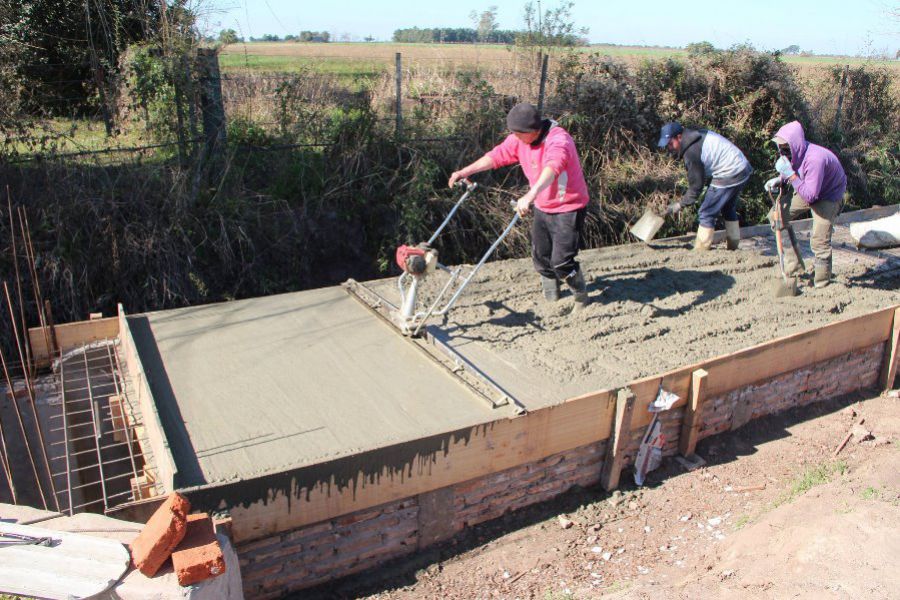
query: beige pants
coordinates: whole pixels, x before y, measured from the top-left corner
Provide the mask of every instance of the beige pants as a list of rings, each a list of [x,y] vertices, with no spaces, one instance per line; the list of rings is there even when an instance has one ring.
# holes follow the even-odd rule
[[[835,222],[843,207],[843,199],[836,201],[827,201],[821,200],[810,205],[799,195],[795,193],[788,203],[786,198],[782,198],[782,218],[784,226],[804,215],[807,211],[811,211],[813,220],[810,242],[810,246],[817,265],[826,266],[830,269],[832,262],[832,249],[831,245]],[[790,272],[797,266],[798,260],[790,244],[787,239],[784,247],[785,255],[786,269]]]

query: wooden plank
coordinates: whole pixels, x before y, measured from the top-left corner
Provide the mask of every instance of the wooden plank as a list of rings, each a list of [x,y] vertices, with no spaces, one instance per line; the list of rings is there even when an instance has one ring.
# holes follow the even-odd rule
[[[888,340],[894,315],[900,305],[890,307],[787,336],[742,350],[629,383],[628,387],[634,391],[636,399],[634,420],[632,424],[635,429],[646,428],[652,416],[646,409],[654,399],[661,380],[664,388],[681,397],[672,408],[685,406],[689,397],[692,373],[700,368],[708,372],[706,395],[713,397],[795,370]]]
[[[679,443],[679,452],[686,457],[695,453],[696,446],[701,420],[702,405],[706,398],[706,385],[709,373],[703,369],[697,369],[692,374],[692,379],[690,399],[686,407]]]
[[[117,321],[121,324],[120,335],[120,346],[127,378],[130,379],[139,406],[144,430],[138,438],[145,458],[148,462],[147,470],[154,471],[166,494],[175,490],[174,482],[177,469],[149,387],[123,308],[120,303]],[[144,438],[149,445],[149,452],[144,447]]]
[[[383,466],[369,478],[360,470],[352,485],[342,488],[333,484],[301,487],[302,470],[291,476],[291,491],[285,495],[282,489],[264,489],[272,480],[266,477],[237,484],[254,490],[261,500],[250,502],[239,502],[226,497],[229,493],[222,484],[181,491],[199,508],[206,509],[206,504],[226,501],[234,522],[234,535],[237,542],[267,536],[352,512],[428,492],[541,459],[554,454],[606,439],[609,435],[616,402],[614,391],[601,391],[515,417],[501,419],[447,436],[446,448],[418,456],[405,468]],[[366,464],[385,456],[394,456],[405,444],[351,456],[354,464]],[[312,466],[318,473],[329,473],[333,468],[326,464]]]
[[[118,395],[112,395],[108,397],[108,403],[111,421],[113,439],[117,442],[121,443],[127,441],[127,434],[126,429],[128,426],[125,414],[122,397]]]
[[[75,322],[53,326],[58,346],[63,352],[90,342],[116,338],[119,333],[119,321],[116,317]],[[29,340],[36,360],[48,360],[56,357],[51,357],[51,351],[47,346],[48,336],[44,335],[42,328],[37,327],[28,329]]]
[[[885,348],[884,359],[880,380],[883,389],[887,390],[893,388],[900,360],[900,308],[897,308],[894,313],[892,326],[889,339]]]
[[[632,417],[635,404],[635,394],[628,387],[618,391],[616,402],[615,425],[607,449],[607,455],[605,459],[601,476],[601,483],[605,490],[610,491],[617,488],[624,460],[624,453],[628,446],[632,429]]]

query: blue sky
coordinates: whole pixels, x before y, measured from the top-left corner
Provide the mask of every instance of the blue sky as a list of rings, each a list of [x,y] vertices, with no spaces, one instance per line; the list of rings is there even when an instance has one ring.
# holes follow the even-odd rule
[[[899,0],[771,0],[732,2],[725,0],[651,0],[604,2],[576,1],[572,14],[578,27],[589,27],[589,41],[625,44],[683,46],[687,43],[706,40],[721,48],[748,41],[759,49],[778,49],[794,44],[820,54],[834,53],[853,55],[887,51],[892,55],[900,46],[900,21],[888,19],[888,11],[900,9]],[[333,0],[327,3],[292,0],[197,0],[207,13],[205,19],[207,31],[216,32],[223,28],[233,28],[246,37],[269,33],[281,36],[303,30],[329,31],[337,39],[346,34],[358,41],[369,34],[380,40],[389,40],[395,29],[409,27],[471,27],[470,12],[495,4],[498,8],[498,21],[502,29],[521,29],[524,0],[488,0],[484,3],[461,0],[452,3],[403,0]],[[554,0],[544,0],[545,10],[560,4]]]

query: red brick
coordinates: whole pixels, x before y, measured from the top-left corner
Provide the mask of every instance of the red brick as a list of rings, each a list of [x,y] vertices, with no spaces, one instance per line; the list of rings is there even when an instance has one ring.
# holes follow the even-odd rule
[[[222,550],[215,534],[212,519],[206,514],[188,515],[187,522],[187,529],[184,538],[172,555],[172,562],[180,585],[187,586],[215,577],[224,573],[226,568]]]
[[[155,512],[132,543],[131,548],[132,561],[135,567],[147,577],[153,577],[169,557],[174,549],[185,536],[187,514],[190,510],[190,502],[184,497],[177,493],[173,493],[166,500]]]

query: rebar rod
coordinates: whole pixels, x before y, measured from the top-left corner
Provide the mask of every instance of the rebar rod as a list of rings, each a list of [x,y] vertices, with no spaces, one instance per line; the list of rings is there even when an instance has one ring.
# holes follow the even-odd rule
[[[32,289],[36,306],[39,322],[44,339],[48,358],[51,354],[49,336],[46,326],[46,322],[41,294],[39,284],[37,277],[36,265],[33,252],[33,246],[31,243],[30,232],[26,213],[23,206],[19,206],[19,216],[26,258],[26,264],[28,265],[32,282]],[[27,329],[23,326],[23,337],[28,335]],[[26,344],[30,346],[30,340],[26,339]]]
[[[28,396],[34,418],[35,427],[38,435],[41,453],[47,474],[50,478],[49,483],[53,498],[56,505],[56,510],[60,511],[55,492],[55,486],[51,476],[51,472],[47,455],[47,450],[40,420],[37,411],[33,388],[27,370],[23,370]],[[14,333],[18,339],[17,328],[14,319],[14,313],[7,283],[4,280],[3,285]],[[20,359],[24,364],[24,359],[21,346],[18,347]]]
[[[65,395],[65,371],[64,373],[65,362],[62,358],[62,353],[60,350],[60,358],[59,362],[60,368],[60,387],[62,399],[61,407],[63,416],[64,426],[64,442],[66,469],[67,500],[69,507],[69,513],[71,517],[74,513],[72,494],[70,452],[68,440],[68,420]]]
[[[27,331],[21,282],[21,276],[19,271],[15,230],[14,224],[10,190],[8,184],[6,187],[10,225],[10,240],[12,257],[14,268],[14,272],[16,280],[19,305],[20,318],[25,335],[27,335]],[[30,344],[26,344],[26,357],[28,361],[28,368],[31,369],[31,355]]]
[[[94,430],[94,434],[97,452],[97,457],[99,465],[101,480],[101,486],[103,497],[104,512],[108,509],[107,500],[107,496],[105,476],[103,471],[102,458],[100,447],[100,442],[101,434],[100,429],[96,424],[95,418],[91,420],[95,423]],[[88,391],[90,396],[92,409],[95,407],[93,395],[91,388],[91,383],[89,380],[88,385]],[[85,359],[85,368],[88,369],[88,365]],[[83,355],[86,360],[86,349]]]
[[[0,347],[0,363],[3,369],[9,393],[17,419],[19,427],[29,460],[41,498],[45,510],[49,508],[39,476],[31,447],[26,434],[24,424],[15,394],[15,390],[8,370],[6,360]]]
[[[115,362],[112,350],[108,344],[106,347],[111,369],[111,375],[116,389],[116,393],[119,399],[119,409],[121,416],[122,423],[124,424],[125,435],[128,446],[129,455],[131,462],[132,470],[136,478],[138,477],[136,463],[132,443],[131,432],[126,419],[125,410],[124,386],[120,387],[118,379],[118,373],[115,367]]]

